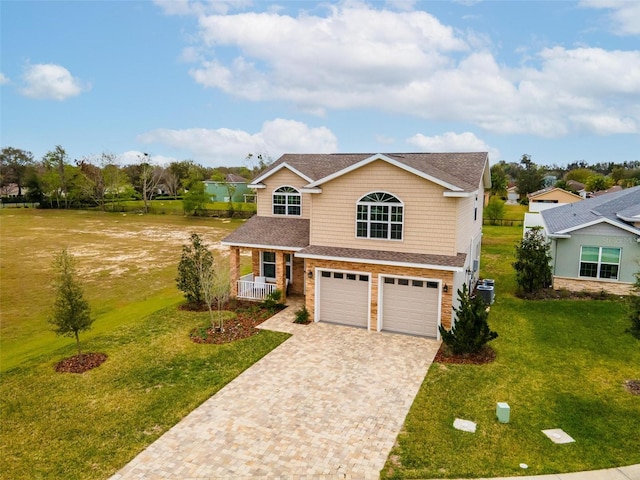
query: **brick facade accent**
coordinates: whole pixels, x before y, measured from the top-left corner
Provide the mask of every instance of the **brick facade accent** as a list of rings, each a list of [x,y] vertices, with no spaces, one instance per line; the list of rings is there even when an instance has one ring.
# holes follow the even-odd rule
[[[230,297],[236,297],[238,293],[238,281],[240,277],[240,247],[230,247],[229,255],[230,267]]]
[[[624,282],[602,281],[581,279],[565,277],[554,276],[553,281],[553,288],[557,290],[564,289],[577,292],[584,291],[593,292],[597,293],[603,291],[616,295],[631,295],[633,284]]]
[[[417,277],[436,281],[440,280],[449,286],[449,293],[442,292],[441,317],[441,323],[447,330],[451,328],[453,313],[452,305],[453,295],[453,272],[419,268],[357,263],[351,262],[307,259],[306,268],[315,272],[313,278],[304,277],[306,284],[306,307],[313,319],[315,311],[315,284],[316,280],[315,269],[318,268],[332,270],[344,270],[358,272],[366,272],[370,274],[371,288],[371,316],[370,320],[371,330],[377,330],[378,300],[378,275],[393,275]]]

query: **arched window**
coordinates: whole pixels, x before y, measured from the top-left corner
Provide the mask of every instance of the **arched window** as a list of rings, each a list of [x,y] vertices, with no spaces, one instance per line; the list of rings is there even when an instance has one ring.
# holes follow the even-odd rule
[[[382,239],[395,240],[402,240],[403,220],[403,204],[398,198],[388,193],[382,192],[375,192],[363,196],[357,203],[357,213],[356,236],[360,238]]]
[[[274,191],[273,196],[273,215],[282,215],[301,216],[301,196],[298,190],[289,186],[282,186]]]

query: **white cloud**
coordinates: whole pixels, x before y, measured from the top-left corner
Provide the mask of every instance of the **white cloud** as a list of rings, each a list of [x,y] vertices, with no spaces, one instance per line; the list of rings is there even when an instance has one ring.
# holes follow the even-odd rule
[[[81,81],[73,77],[67,69],[59,65],[53,64],[36,64],[27,66],[22,77],[23,82],[23,86],[20,91],[24,95],[31,98],[40,99],[51,99],[61,101],[77,95],[90,88],[88,85],[83,85]]]
[[[219,15],[199,14],[199,44],[184,55],[194,63],[189,73],[197,83],[252,101],[285,101],[294,104],[300,111],[321,116],[331,110],[370,109],[409,115],[436,121],[461,121],[498,134],[529,134],[548,137],[560,137],[575,133],[609,134],[619,131],[640,131],[640,112],[634,107],[640,103],[640,69],[629,67],[640,64],[640,51],[612,51],[596,48],[545,48],[536,53],[527,51],[521,67],[499,64],[491,51],[491,41],[485,34],[472,31],[462,34],[423,11],[395,11],[380,9],[355,1],[326,6],[326,16],[302,13],[295,17],[275,12]],[[401,1],[393,6],[412,5]]]
[[[4,73],[0,73],[0,85],[4,85],[10,83],[10,79],[3,74]]]
[[[142,134],[137,139],[143,143],[164,145],[185,152],[196,161],[212,166],[225,165],[236,165],[250,153],[264,153],[275,159],[283,153],[308,152],[328,153],[337,151],[337,139],[331,131],[324,127],[312,128],[301,122],[282,119],[274,119],[263,124],[261,131],[253,134],[242,130],[234,130],[225,128],[215,129],[194,128],[181,130],[159,129]]]
[[[586,8],[605,9],[609,10],[608,18],[610,30],[615,34],[623,36],[630,35],[628,36],[640,35],[640,2],[635,1],[605,0],[582,0],[579,5]]]
[[[500,154],[498,150],[490,146],[484,141],[471,132],[465,132],[458,134],[454,132],[445,132],[444,134],[429,137],[419,133],[407,139],[406,142],[417,147],[421,150],[435,152],[488,152],[491,159],[498,159]]]
[[[146,161],[150,163],[150,164],[164,166],[170,163],[178,160],[177,158],[163,155],[155,155],[151,153],[134,150],[130,150],[117,155],[118,164],[123,165],[131,165]]]

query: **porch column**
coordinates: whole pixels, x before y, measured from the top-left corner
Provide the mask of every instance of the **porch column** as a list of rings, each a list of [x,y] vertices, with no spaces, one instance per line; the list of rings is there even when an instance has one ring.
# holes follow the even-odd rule
[[[230,296],[235,298],[238,294],[238,283],[240,276],[240,248],[231,246],[230,249],[229,262],[230,260]]]
[[[285,252],[281,251],[276,251],[276,288],[282,292],[281,301],[284,304],[286,300],[286,261]]]

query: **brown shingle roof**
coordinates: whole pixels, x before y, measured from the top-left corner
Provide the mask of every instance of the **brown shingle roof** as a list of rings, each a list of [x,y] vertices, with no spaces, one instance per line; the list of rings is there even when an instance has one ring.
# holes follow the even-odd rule
[[[482,178],[487,160],[487,152],[473,152],[469,153],[387,153],[381,154],[425,174],[436,178],[467,191],[476,190]],[[349,167],[365,159],[378,155],[374,153],[353,153],[349,154],[286,154],[282,156],[260,175],[260,179],[284,163],[289,165],[308,177],[313,181],[317,181]]]
[[[297,250],[305,247],[309,245],[309,220],[305,219],[284,217],[267,217],[253,216],[243,225],[222,240],[222,245],[245,246],[270,246],[276,248],[288,248],[292,250]]]
[[[417,266],[425,266],[448,267],[454,269],[460,269],[464,267],[466,258],[466,253],[459,253],[455,256],[420,254],[373,250],[347,248],[312,245],[300,251],[296,252],[296,256],[304,257],[314,256],[345,259],[353,259],[375,263],[394,263],[413,264]]]

